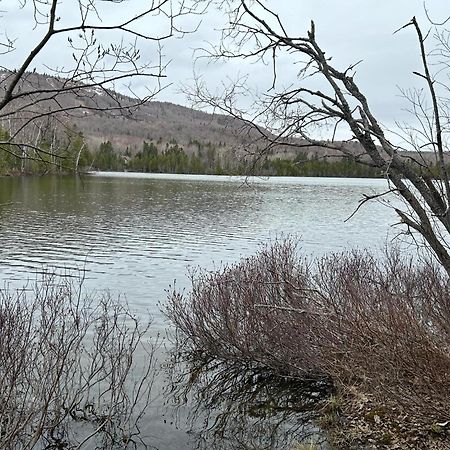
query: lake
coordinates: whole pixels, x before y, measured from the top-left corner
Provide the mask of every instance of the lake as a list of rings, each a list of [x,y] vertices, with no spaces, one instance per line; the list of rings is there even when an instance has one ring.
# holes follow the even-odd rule
[[[386,189],[386,180],[319,178],[275,178],[271,179],[213,176],[113,173],[98,173],[87,176],[0,178],[0,283],[19,288],[34,280],[44,269],[73,275],[82,270],[86,277],[85,288],[124,295],[132,308],[142,314],[150,313],[154,319],[153,331],[164,331],[167,327],[159,305],[165,301],[167,287],[175,282],[179,288],[188,287],[187,271],[189,267],[199,266],[211,269],[254,253],[263,242],[288,234],[298,237],[301,249],[307,254],[316,255],[359,247],[371,248],[378,252],[399,231],[389,226],[397,221],[394,211],[377,202],[368,202],[348,221],[364,194],[379,193]],[[160,449],[186,448],[186,434],[181,424],[177,430],[160,421],[160,405],[153,408],[153,422],[149,427]]]

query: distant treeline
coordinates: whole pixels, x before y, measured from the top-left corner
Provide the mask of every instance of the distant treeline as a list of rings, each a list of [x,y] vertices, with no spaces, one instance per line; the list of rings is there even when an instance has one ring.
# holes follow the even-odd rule
[[[189,141],[189,154],[174,140],[169,141],[162,150],[162,142],[144,142],[141,150],[133,155],[129,149],[121,152],[109,141],[101,143],[97,149],[92,151],[88,148],[82,133],[75,131],[68,131],[63,140],[57,139],[54,133],[42,133],[42,138],[37,142],[36,147],[45,151],[40,152],[31,147],[8,144],[10,137],[7,131],[0,129],[0,174],[68,173],[75,171],[97,170],[102,171],[128,171],[154,173],[220,174],[235,175],[289,176],[324,177],[379,177],[383,175],[378,169],[356,162],[349,157],[335,158],[310,158],[303,152],[298,153],[294,160],[279,158],[267,159],[258,165],[250,166],[231,157],[228,158],[211,143],[201,143],[195,140]]]
[[[250,168],[244,163],[238,163],[221,158],[213,145],[196,143],[197,151],[189,155],[174,140],[167,144],[165,150],[159,152],[157,146],[153,143],[144,142],[142,150],[134,155],[127,151],[123,154],[116,152],[109,141],[101,144],[98,151],[94,154],[92,168],[97,170],[128,171],[156,173],[220,174],[239,175],[245,175],[249,174],[270,176],[351,177],[381,177],[380,171],[368,166],[357,163],[349,158],[338,158],[334,160],[323,158],[308,159],[305,153],[299,153],[295,160],[276,158]]]
[[[377,178],[382,176],[380,170],[364,164],[359,163],[348,157],[344,157],[331,159],[324,157],[314,157],[309,159],[305,153],[300,152],[294,160],[277,158],[272,160],[265,161],[262,166],[262,172],[275,176],[293,176],[316,177],[334,177]]]
[[[149,143],[144,141],[142,150],[133,155],[128,150],[121,154],[114,149],[112,144],[108,141],[101,144],[98,150],[93,156],[91,169],[103,171],[107,170],[162,173],[216,174],[233,173],[236,171],[230,165],[222,161],[215,148],[212,144],[207,144],[203,146],[194,154],[189,155],[178,144],[174,139],[169,143],[167,143],[164,150],[159,151],[157,146],[152,142]]]

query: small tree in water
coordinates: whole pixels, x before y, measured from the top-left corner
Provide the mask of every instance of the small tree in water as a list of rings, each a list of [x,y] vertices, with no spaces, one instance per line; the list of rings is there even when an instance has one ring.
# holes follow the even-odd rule
[[[123,302],[107,296],[92,298],[84,294],[80,285],[76,285],[66,278],[60,279],[49,276],[32,289],[15,292],[0,290],[0,447],[13,449],[112,448],[134,448],[143,441],[140,432],[139,424],[149,403],[155,368],[154,354],[155,346],[148,338],[148,324],[140,324]]]

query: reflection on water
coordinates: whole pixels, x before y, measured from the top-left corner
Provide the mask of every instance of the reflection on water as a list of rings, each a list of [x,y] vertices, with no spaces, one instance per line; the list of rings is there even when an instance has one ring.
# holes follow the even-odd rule
[[[325,407],[330,396],[334,391],[331,382],[325,378],[313,377],[302,380],[273,376],[266,370],[212,361],[208,362],[196,360],[196,355],[183,355],[183,364],[177,363],[173,366],[170,399],[179,407],[189,403],[188,421],[192,438],[192,448],[201,449],[215,449],[258,450],[293,449],[297,444],[314,443],[316,449],[327,449],[326,440],[313,421],[319,417],[317,411]],[[179,370],[182,365],[184,372]]]

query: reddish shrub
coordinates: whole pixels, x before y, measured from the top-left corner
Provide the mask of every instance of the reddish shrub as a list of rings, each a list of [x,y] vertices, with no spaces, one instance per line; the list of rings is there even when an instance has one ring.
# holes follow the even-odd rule
[[[323,377],[333,379],[337,386],[357,386],[384,404],[397,404],[407,413],[431,423],[447,420],[450,407],[450,291],[447,275],[432,263],[415,264],[395,250],[388,251],[384,258],[377,258],[365,251],[336,254],[312,261],[299,257],[293,242],[288,240],[261,249],[256,255],[215,272],[200,271],[192,274],[192,290],[188,296],[176,291],[171,293],[166,313],[177,328],[177,350],[198,354],[206,358],[261,367],[284,376],[292,376],[300,379]]]

